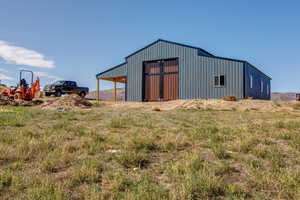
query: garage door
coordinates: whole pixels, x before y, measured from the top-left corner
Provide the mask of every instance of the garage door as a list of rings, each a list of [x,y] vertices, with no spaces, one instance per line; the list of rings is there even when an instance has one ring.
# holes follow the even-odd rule
[[[178,59],[170,59],[166,60],[150,61],[144,63],[144,101],[152,101],[171,100],[178,99]]]

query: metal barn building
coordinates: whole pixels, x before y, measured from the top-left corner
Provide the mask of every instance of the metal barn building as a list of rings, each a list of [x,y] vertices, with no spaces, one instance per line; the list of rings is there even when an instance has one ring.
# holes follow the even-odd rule
[[[107,80],[115,82],[125,83],[125,99],[128,101],[155,101],[181,99],[195,99],[222,98],[225,96],[234,96],[240,99],[250,97],[257,99],[262,99],[269,100],[271,87],[270,82],[271,78],[246,61],[226,58],[215,56],[208,52],[200,48],[160,39],[131,54],[125,58],[125,62],[100,73],[96,75],[97,81],[97,96],[99,100],[99,80]]]

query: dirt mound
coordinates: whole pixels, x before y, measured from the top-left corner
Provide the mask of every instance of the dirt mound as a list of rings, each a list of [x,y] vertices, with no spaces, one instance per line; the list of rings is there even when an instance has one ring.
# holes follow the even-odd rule
[[[8,100],[0,99],[0,106],[5,106],[10,104],[10,102]]]
[[[226,96],[222,99],[225,101],[237,101],[237,98],[234,96]]]
[[[91,107],[93,105],[87,100],[83,99],[76,94],[70,94],[72,95],[65,96],[65,97],[49,99],[45,100],[45,102],[40,106],[44,109],[57,110],[63,110],[82,109],[86,109]]]

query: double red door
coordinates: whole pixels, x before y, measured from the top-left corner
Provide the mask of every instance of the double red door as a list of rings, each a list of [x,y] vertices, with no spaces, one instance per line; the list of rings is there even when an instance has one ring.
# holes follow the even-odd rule
[[[160,101],[173,100],[178,99],[178,59],[170,59],[166,60],[150,61],[144,63],[144,101]]]

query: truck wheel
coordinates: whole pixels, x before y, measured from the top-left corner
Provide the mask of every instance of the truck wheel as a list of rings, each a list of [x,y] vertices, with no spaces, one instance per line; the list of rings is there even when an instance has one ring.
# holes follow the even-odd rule
[[[86,93],[84,92],[80,92],[79,96],[82,98],[84,98],[86,95]]]
[[[61,90],[60,92],[59,90],[55,92],[55,96],[57,97],[61,97],[62,95]]]
[[[47,92],[46,91],[45,96],[47,96],[47,97],[51,96],[51,94]]]

